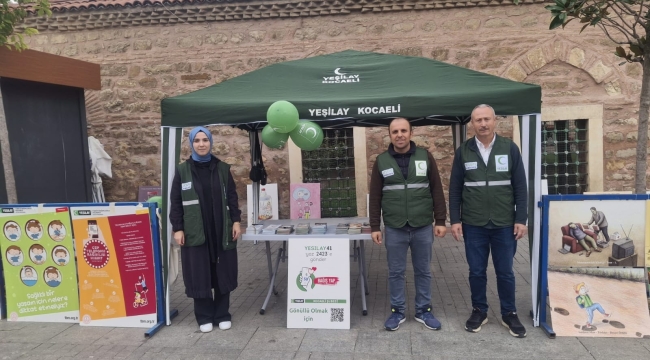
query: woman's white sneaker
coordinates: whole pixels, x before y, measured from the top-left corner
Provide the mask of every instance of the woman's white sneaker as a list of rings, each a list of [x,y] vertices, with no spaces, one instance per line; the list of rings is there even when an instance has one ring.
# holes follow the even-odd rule
[[[219,323],[219,328],[222,330],[227,330],[231,328],[231,321],[224,321]]]
[[[212,331],[213,330],[213,326],[212,323],[207,323],[209,324],[204,324],[199,327],[201,332],[203,333],[207,333]]]

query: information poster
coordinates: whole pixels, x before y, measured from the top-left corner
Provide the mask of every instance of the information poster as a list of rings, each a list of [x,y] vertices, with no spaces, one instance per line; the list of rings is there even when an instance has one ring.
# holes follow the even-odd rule
[[[5,295],[4,274],[2,266],[2,262],[0,259],[0,320],[4,319],[6,318],[5,309],[6,308],[5,301]],[[1,250],[1,245],[0,248]]]
[[[645,242],[645,265],[646,267],[650,267],[650,201],[646,201],[646,210],[645,217],[646,215],[645,221],[646,225]],[[649,288],[650,290],[650,286],[649,284]]]
[[[4,279],[6,291],[8,321],[59,322],[71,322],[75,323],[79,321],[79,303],[77,281],[77,273],[74,260],[73,240],[71,232],[69,208],[65,207],[58,208],[50,207],[18,207],[14,208],[2,208],[0,215],[3,233],[0,237],[0,251],[2,256]]]
[[[135,206],[127,206],[103,207],[91,206],[89,207],[72,207],[72,220],[78,257],[80,305],[80,325],[85,326],[143,327],[152,327],[156,322],[156,296],[154,263],[151,228],[148,209]]]
[[[288,265],[287,328],[336,329],[350,329],[350,299],[349,240],[345,238],[296,238],[289,240],[289,261]]]
[[[321,219],[321,208],[320,183],[294,183],[290,185],[290,219]]]
[[[558,336],[601,337],[623,337],[644,338],[650,336],[650,316],[648,312],[645,281],[646,271],[642,268],[624,268],[618,267],[596,268],[554,268],[550,267],[548,272],[549,296],[553,329]]]
[[[278,213],[279,208],[278,201],[278,189],[276,183],[260,186],[258,219],[253,219],[253,194],[252,185],[247,185],[247,203],[248,225],[260,223],[267,220],[279,220]]]

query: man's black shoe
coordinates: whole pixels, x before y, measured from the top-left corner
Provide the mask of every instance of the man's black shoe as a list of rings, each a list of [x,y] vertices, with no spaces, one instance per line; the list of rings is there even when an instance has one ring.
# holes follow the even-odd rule
[[[522,338],[526,337],[526,330],[519,320],[516,312],[511,312],[502,316],[502,323],[505,327],[509,329],[510,334],[515,337]]]
[[[481,312],[478,308],[474,308],[470,317],[466,322],[465,329],[470,332],[477,332],[481,330],[481,326],[488,322],[487,317],[487,313]]]

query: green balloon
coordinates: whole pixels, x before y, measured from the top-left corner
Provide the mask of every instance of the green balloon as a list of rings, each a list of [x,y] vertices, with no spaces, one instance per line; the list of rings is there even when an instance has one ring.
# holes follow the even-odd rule
[[[296,126],[299,119],[299,114],[297,108],[292,103],[282,100],[273,103],[269,108],[267,112],[267,120],[273,129],[275,131],[279,133],[290,133]]]
[[[162,197],[160,196],[153,196],[147,200],[147,202],[152,203],[157,203],[158,208],[161,209],[162,209]]]
[[[317,149],[323,143],[324,134],[320,126],[312,121],[300,120],[297,126],[290,134],[292,140],[301,150],[309,151]]]
[[[273,130],[272,125],[266,125],[263,129],[261,133],[262,137],[262,141],[267,147],[275,149],[281,149],[285,144],[289,138],[289,134],[285,133],[279,133]]]

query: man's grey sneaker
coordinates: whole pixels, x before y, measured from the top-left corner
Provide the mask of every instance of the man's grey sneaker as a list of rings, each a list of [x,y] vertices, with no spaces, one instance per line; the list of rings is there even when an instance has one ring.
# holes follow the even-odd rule
[[[481,330],[481,326],[487,323],[488,321],[487,317],[487,313],[483,312],[477,308],[474,308],[470,317],[466,322],[465,327],[467,331],[476,333]]]
[[[404,322],[405,322],[405,316],[394,308],[391,309],[391,314],[384,324],[384,328],[387,330],[392,331],[398,330],[400,325]]]
[[[426,311],[420,313],[416,313],[415,318],[415,320],[421,323],[427,328],[433,330],[437,330],[441,329],[441,325],[440,321],[437,320],[431,312],[431,308],[427,308]]]
[[[502,324],[507,328],[508,328],[511,335],[518,338],[522,338],[526,337],[526,330],[519,320],[516,312],[511,312],[502,316]]]

